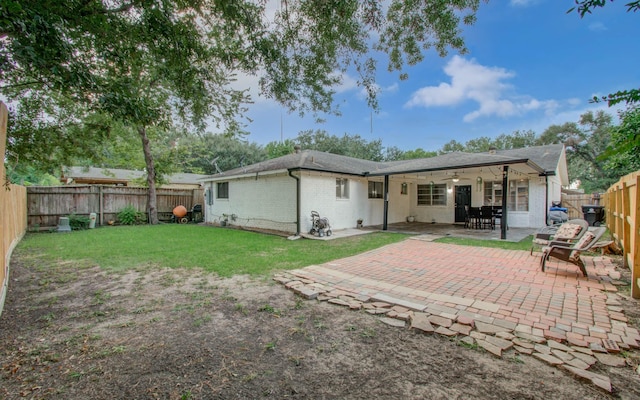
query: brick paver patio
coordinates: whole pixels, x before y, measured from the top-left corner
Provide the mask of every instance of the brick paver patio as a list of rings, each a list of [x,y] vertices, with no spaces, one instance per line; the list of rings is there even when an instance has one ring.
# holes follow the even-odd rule
[[[321,284],[328,288],[361,297],[365,296],[402,306],[412,310],[454,318],[462,316],[476,320],[508,326],[515,331],[558,341],[566,341],[577,346],[615,346],[614,342],[624,348],[637,347],[638,331],[627,326],[625,317],[615,298],[616,287],[611,283],[618,276],[609,257],[584,257],[589,277],[583,277],[576,266],[551,259],[545,272],[539,271],[540,253],[531,256],[529,252],[453,245],[424,241],[417,237],[356,256],[292,271],[295,276]]]

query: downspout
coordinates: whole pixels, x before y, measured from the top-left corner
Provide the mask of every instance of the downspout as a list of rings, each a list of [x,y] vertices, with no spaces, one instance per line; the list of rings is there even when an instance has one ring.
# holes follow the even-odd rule
[[[301,225],[300,216],[300,207],[301,189],[300,178],[292,174],[293,171],[290,168],[288,171],[288,175],[292,178],[296,180],[296,234],[294,235],[299,236],[300,234],[301,228],[300,223]]]
[[[548,196],[549,190],[549,185],[548,176],[545,172],[545,221],[545,225],[549,225],[549,214],[548,216],[549,210],[549,200]]]

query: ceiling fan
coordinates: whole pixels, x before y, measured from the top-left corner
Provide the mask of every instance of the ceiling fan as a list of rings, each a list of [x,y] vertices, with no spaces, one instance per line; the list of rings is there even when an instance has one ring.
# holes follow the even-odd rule
[[[442,179],[443,181],[448,180],[450,180],[455,183],[461,180],[469,180],[469,178],[460,177],[457,173],[453,173],[455,174],[451,176],[446,178]]]

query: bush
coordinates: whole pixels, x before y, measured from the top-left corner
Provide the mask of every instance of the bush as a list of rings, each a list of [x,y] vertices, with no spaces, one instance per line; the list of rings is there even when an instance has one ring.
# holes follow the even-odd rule
[[[71,214],[68,216],[69,220],[69,224],[72,230],[81,230],[88,229],[90,222],[90,218],[86,216],[74,214]]]
[[[130,225],[143,224],[145,217],[144,213],[137,211],[133,206],[129,205],[123,209],[118,212],[117,217],[119,222],[124,225]]]

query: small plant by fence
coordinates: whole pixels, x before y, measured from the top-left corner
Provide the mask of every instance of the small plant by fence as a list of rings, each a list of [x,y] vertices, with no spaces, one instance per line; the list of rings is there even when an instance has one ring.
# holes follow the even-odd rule
[[[639,249],[640,227],[640,171],[622,177],[616,184],[611,186],[603,196],[605,211],[606,223],[615,241],[623,250],[624,266],[630,268],[632,273],[631,292],[633,298],[640,299],[640,253]]]
[[[48,228],[57,226],[60,217],[72,215],[87,216],[96,212],[98,225],[104,225],[118,221],[118,213],[126,209],[130,209],[142,213],[146,216],[148,189],[139,187],[103,186],[84,186],[27,187],[28,215],[28,225],[30,229]],[[160,221],[171,221],[172,209],[179,205],[183,205],[189,210],[196,204],[203,204],[204,194],[203,189],[180,189],[158,188],[157,193],[157,208]]]
[[[5,179],[6,173],[3,161],[0,165],[0,178],[3,182],[0,186],[0,292],[0,315],[2,311],[8,287],[9,277],[9,265],[11,254],[13,249],[18,243],[25,233],[27,225],[26,210],[26,188],[16,185],[5,185]],[[0,102],[0,153],[4,158],[6,146],[6,134],[8,115],[8,110],[4,103]]]

